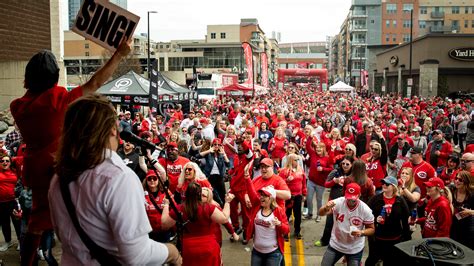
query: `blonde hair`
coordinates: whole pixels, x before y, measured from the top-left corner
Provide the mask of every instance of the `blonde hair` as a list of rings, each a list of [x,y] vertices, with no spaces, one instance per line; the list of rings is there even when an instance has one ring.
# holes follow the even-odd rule
[[[203,202],[206,203],[212,203],[213,201],[213,193],[211,189],[207,187],[202,187],[202,189],[201,187],[202,191],[206,191],[208,192],[207,195],[207,201]]]
[[[180,185],[184,184],[185,180],[185,176],[184,178],[185,173],[185,169],[189,166],[191,166],[194,170],[194,180],[199,179],[204,180],[202,179],[207,179],[205,175],[197,164],[193,162],[189,162],[185,164],[178,179],[178,185]]]
[[[287,157],[286,163],[284,167],[284,168],[291,169],[297,169],[295,170],[299,173],[303,172],[299,163],[298,162],[296,168],[293,167],[293,162],[295,162],[295,160],[300,158],[300,156],[296,154],[289,154]]]
[[[321,142],[320,141],[317,145],[316,143],[316,148],[319,147],[323,148],[322,149],[322,157],[323,157],[327,156],[327,152],[325,143]]]
[[[382,153],[382,147],[380,143],[379,142],[375,142],[370,145],[374,146],[378,148],[378,157],[380,157]]]
[[[405,181],[405,187],[409,190],[407,191],[413,192],[417,186],[415,182],[414,183],[413,173],[413,169],[409,167],[403,167],[400,171],[400,175],[404,170],[408,171],[409,179],[408,181]]]
[[[341,139],[341,135],[339,130],[338,128],[334,128],[332,129],[330,135],[331,133],[331,139],[333,134],[335,131],[337,134],[337,139]]]

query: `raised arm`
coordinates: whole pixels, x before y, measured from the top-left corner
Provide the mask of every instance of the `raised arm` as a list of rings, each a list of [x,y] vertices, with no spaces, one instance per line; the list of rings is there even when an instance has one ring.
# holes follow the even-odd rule
[[[123,39],[121,43],[111,58],[107,61],[105,65],[100,68],[91,78],[91,79],[82,86],[81,86],[83,94],[84,95],[93,93],[109,79],[115,71],[119,65],[119,64],[123,57],[127,56],[131,50],[133,37],[128,40]]]

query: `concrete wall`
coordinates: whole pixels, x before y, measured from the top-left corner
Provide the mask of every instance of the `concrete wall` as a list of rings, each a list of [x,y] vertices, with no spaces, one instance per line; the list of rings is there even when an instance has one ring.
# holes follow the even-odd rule
[[[217,43],[236,42],[240,42],[240,25],[208,25],[207,28],[207,32],[206,41],[209,43]],[[211,39],[211,33],[215,33],[216,34],[216,38],[215,39]],[[221,39],[221,33],[225,33],[226,34],[225,39]]]
[[[420,66],[420,77],[419,82],[420,96],[427,97],[429,97],[436,96],[438,92],[438,64],[424,64]]]

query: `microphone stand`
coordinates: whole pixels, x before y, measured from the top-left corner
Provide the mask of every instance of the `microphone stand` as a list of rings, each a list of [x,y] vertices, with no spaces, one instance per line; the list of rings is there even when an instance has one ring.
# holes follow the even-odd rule
[[[176,222],[177,232],[177,239],[176,246],[179,252],[182,253],[183,243],[182,241],[183,237],[184,229],[185,225],[190,221],[184,221],[182,214],[178,209],[175,203],[170,194],[169,189],[169,179],[167,174],[167,170],[165,167],[165,173],[166,181],[163,181],[157,171],[157,170],[150,160],[145,156],[144,156],[146,160],[149,164],[151,169],[153,170],[157,177],[158,181],[163,189],[167,199],[169,200],[169,204],[171,208],[175,213],[177,218]],[[146,149],[142,146],[141,150]]]

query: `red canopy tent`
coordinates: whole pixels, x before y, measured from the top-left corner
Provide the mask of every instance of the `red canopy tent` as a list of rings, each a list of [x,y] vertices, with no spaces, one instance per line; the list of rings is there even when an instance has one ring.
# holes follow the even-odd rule
[[[253,89],[242,85],[243,84],[233,84],[220,88],[217,89],[217,94],[220,95],[230,95],[241,96],[253,91]]]

